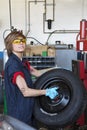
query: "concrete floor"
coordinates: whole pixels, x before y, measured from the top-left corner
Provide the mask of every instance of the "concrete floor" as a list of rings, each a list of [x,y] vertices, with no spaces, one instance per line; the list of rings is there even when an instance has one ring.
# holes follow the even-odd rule
[[[83,126],[78,126],[80,127],[76,126],[72,125],[74,126],[72,128],[66,127],[68,128],[57,128],[54,130],[87,130],[87,125]],[[1,105],[0,103],[0,113],[1,115],[4,111],[4,109],[2,108],[4,108],[2,103]],[[43,127],[39,127],[38,130],[52,130],[54,129],[50,129]]]

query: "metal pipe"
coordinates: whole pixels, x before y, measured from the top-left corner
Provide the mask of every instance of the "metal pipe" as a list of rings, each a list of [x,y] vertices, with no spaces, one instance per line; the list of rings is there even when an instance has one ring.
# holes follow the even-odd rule
[[[30,31],[30,4],[34,2],[36,1],[34,1],[28,1],[28,32],[26,33],[26,37]],[[43,1],[37,1],[38,2],[45,2]]]
[[[71,33],[79,33],[79,30],[58,30],[51,32],[47,32],[45,31],[45,27],[46,13],[46,0],[44,1],[36,1],[38,2],[44,2],[45,3],[44,10],[45,8],[45,12],[43,14],[43,33],[45,34],[49,34],[53,33],[57,34],[58,32],[58,34]],[[26,37],[30,31],[30,3],[35,2],[35,1],[28,1],[28,31],[26,33]],[[55,6],[55,0],[53,1],[54,3]],[[54,9],[53,8],[53,10],[54,10]]]
[[[10,30],[12,27],[12,21],[11,10],[11,0],[9,0],[9,9],[10,21]]]
[[[25,0],[25,35],[27,35],[27,0]]]
[[[59,33],[59,34],[64,33],[71,33],[69,32],[74,33],[78,33],[80,31],[78,30],[54,30],[52,33],[51,31],[46,42],[47,46],[48,45],[48,41],[52,34]],[[75,32],[72,31],[77,31]]]

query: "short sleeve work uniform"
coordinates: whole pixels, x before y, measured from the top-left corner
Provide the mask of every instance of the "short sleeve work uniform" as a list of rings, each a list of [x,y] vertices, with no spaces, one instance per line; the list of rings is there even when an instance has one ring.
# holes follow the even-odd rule
[[[24,63],[24,61],[22,61],[14,54],[12,54],[9,58],[5,66],[5,86],[6,94],[7,110],[7,114],[22,121],[26,123],[31,124],[31,121],[34,104],[34,98],[32,97],[24,97],[21,92],[17,86],[17,85],[12,82],[12,78],[14,77],[14,74],[18,73],[22,73],[24,76],[25,82],[26,80],[27,86],[28,86],[32,88],[33,88],[33,86],[31,76],[29,71],[27,67]]]

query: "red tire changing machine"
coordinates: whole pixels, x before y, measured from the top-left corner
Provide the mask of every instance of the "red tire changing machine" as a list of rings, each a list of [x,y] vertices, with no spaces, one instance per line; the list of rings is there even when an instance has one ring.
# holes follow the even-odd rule
[[[84,86],[86,89],[87,91],[87,22],[84,18],[81,22],[80,20],[80,31],[77,36],[76,39],[76,46],[77,56],[77,60],[72,60],[72,71],[79,76],[82,81],[83,81],[84,85]],[[77,121],[77,123],[76,121],[77,125],[82,126],[87,125],[87,110],[84,111],[84,112]]]

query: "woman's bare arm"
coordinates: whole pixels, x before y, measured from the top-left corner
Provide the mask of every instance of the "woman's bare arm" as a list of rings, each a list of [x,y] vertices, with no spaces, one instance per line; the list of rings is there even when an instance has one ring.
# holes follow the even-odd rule
[[[46,94],[46,90],[41,90],[33,89],[28,87],[24,78],[20,75],[18,75],[16,79],[16,83],[18,87],[24,96],[25,97],[34,97],[44,95]]]

